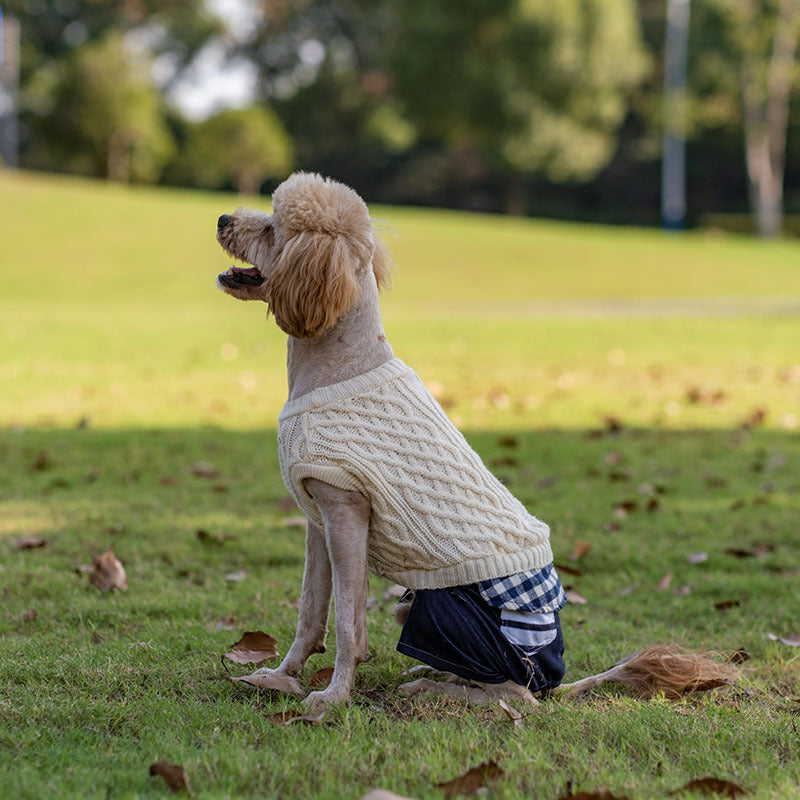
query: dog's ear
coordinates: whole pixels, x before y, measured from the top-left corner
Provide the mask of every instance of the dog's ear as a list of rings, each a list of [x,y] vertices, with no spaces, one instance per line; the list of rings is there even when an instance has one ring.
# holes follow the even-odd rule
[[[296,338],[309,338],[319,335],[334,325],[338,320],[359,298],[359,287],[356,274],[361,265],[358,250],[346,236],[304,229],[287,241],[265,283],[266,294],[277,323],[284,332]]]

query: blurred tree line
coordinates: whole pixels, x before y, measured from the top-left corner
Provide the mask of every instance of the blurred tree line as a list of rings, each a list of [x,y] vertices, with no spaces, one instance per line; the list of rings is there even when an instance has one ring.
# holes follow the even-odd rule
[[[267,192],[293,168],[313,169],[351,183],[370,200],[613,222],[658,223],[666,0],[401,0],[60,0],[6,0],[2,8],[22,22],[21,104],[21,166],[107,177],[114,180]],[[688,90],[685,107],[689,223],[706,213],[759,211],[760,230],[773,233],[775,210],[800,211],[800,119],[796,104],[800,75],[796,54],[800,0],[694,0],[691,11]],[[251,64],[256,78],[253,102],[248,108],[218,110],[202,121],[188,118],[174,98],[189,69],[210,47],[234,62]],[[232,2],[246,22],[228,24]]]

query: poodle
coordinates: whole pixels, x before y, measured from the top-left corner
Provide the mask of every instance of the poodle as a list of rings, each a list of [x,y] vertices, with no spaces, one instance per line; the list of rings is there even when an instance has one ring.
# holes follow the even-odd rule
[[[304,698],[314,711],[350,698],[357,666],[369,659],[366,630],[367,575],[370,570],[409,588],[397,619],[403,626],[397,649],[433,668],[445,681],[416,680],[399,687],[407,694],[468,692],[470,699],[500,697],[536,702],[533,695],[557,689],[564,675],[563,644],[558,612],[566,600],[553,565],[548,526],[530,514],[485,467],[410,368],[396,358],[383,330],[378,292],[390,283],[390,260],[373,227],[365,202],[349,187],[314,173],[291,174],[274,192],[272,214],[243,208],[218,217],[217,241],[230,256],[250,266],[233,266],[217,277],[218,287],[236,299],[264,301],[288,340],[288,399],[279,419],[278,443],[282,475],[288,491],[307,517],[305,565],[295,639],[279,666],[241,678],[252,685],[305,696],[298,679],[309,657],[325,650],[331,595],[335,606],[336,657],[330,685]],[[619,668],[585,684],[592,685],[620,674]]]

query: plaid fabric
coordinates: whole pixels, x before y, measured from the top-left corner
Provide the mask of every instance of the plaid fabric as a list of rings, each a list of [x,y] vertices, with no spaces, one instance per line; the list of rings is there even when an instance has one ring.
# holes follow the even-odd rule
[[[525,611],[540,614],[555,612],[563,608],[567,601],[560,580],[553,564],[541,569],[519,573],[509,576],[479,582],[478,587],[481,595],[491,606],[511,611]]]

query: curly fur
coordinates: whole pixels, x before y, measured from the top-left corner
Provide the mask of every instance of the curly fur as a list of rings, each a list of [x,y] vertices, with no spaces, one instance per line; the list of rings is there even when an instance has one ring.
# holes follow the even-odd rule
[[[388,254],[375,233],[366,205],[354,190],[342,184],[312,173],[297,172],[282,183],[273,194],[273,211],[272,215],[241,208],[234,213],[230,222],[218,231],[218,241],[230,254],[255,266],[266,280],[259,287],[224,288],[227,292],[241,299],[260,299],[267,302],[279,326],[288,334],[299,339],[313,338],[330,329],[360,299],[359,276],[371,266],[379,289],[389,285],[390,263]]]

